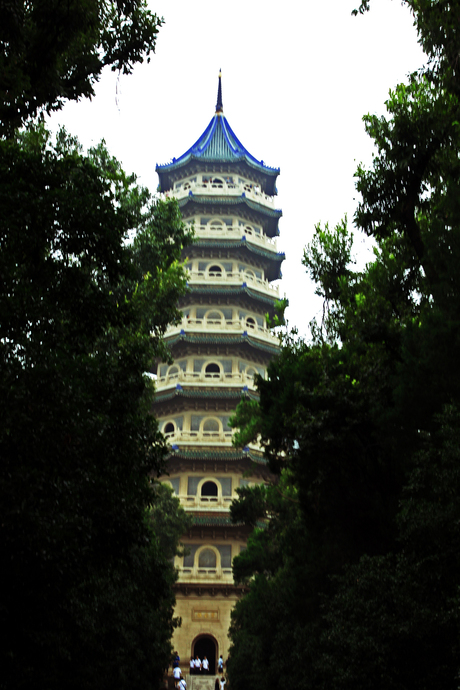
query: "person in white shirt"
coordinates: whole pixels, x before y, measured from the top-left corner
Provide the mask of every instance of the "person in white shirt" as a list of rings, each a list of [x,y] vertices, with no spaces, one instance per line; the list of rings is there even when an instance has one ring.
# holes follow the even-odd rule
[[[202,671],[204,674],[208,674],[209,670],[209,662],[206,656],[204,656],[202,663]]]
[[[173,674],[175,682],[175,686],[177,687],[181,677],[181,671],[178,665],[177,667],[173,668]]]
[[[187,685],[185,679],[181,676],[179,683],[179,690],[185,690],[187,689]]]
[[[220,681],[220,690],[224,690],[224,688],[226,681],[224,677],[223,675]]]
[[[195,659],[195,674],[200,674],[201,672],[202,664],[201,666],[201,661],[197,655]]]

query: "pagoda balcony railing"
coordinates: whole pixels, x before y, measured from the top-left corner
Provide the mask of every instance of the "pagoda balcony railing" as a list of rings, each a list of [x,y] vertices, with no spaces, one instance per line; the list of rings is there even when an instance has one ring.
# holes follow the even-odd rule
[[[208,511],[214,508],[221,510],[224,508],[228,510],[233,500],[232,496],[197,496],[191,495],[189,496],[179,496],[181,504],[188,509],[195,508],[198,510],[204,510]],[[236,494],[234,498],[237,498]]]
[[[171,445],[173,449],[182,445],[188,446],[191,445],[195,447],[200,446],[211,446],[224,444],[227,446],[232,446],[232,439],[235,431],[206,431],[202,430],[196,431],[175,429],[175,431],[162,434]],[[251,450],[260,451],[262,447],[256,442],[251,442],[247,445],[247,449]]]
[[[163,433],[164,437],[172,447],[173,451],[182,446],[191,446],[195,447],[202,446],[219,446],[224,445],[228,447],[232,445],[232,439],[235,431],[206,431],[202,430],[196,431],[175,429],[173,432]],[[257,441],[248,443],[245,449],[261,452],[261,447]]]
[[[192,194],[202,196],[214,196],[218,197],[227,196],[245,196],[245,197],[270,208],[274,208],[274,197],[268,195],[263,192],[258,185],[253,185],[249,183],[229,183],[223,182],[219,183],[187,182],[179,188],[167,193],[167,195],[180,199]]]
[[[233,575],[232,568],[219,568],[221,567],[206,568],[194,567],[190,568],[184,567],[178,569],[178,581],[194,582],[198,582],[204,580],[209,580],[213,581],[220,580],[231,582],[233,582]]]
[[[277,242],[276,238],[270,238],[261,232],[257,232],[253,229],[239,226],[223,225],[199,225],[195,224],[191,226],[195,232],[195,236],[199,239],[232,239],[245,240],[251,243],[277,252]]]
[[[206,386],[214,387],[216,383],[228,385],[230,387],[237,387],[246,386],[255,391],[254,377],[244,372],[227,373],[223,372],[215,373],[191,372],[180,370],[165,376],[159,377],[155,380],[157,391],[169,385],[174,386],[178,383],[195,385],[198,384]]]
[[[201,430],[197,431],[176,429],[174,432],[165,433],[164,436],[171,444],[180,443],[198,445],[221,444],[223,443],[231,445],[234,431],[207,431]]]
[[[255,322],[249,321],[247,318],[230,320],[203,318],[204,319],[188,318],[184,317],[179,325],[173,325],[168,327],[164,336],[167,338],[180,333],[211,333],[215,334],[232,333],[255,337],[271,344],[279,344],[279,336],[271,331],[268,327],[259,325]]]
[[[208,285],[216,285],[227,284],[249,286],[253,287],[262,292],[276,298],[279,298],[279,286],[271,285],[268,280],[259,278],[252,274],[242,271],[225,272],[197,271],[188,271],[188,281],[190,285],[194,285],[204,283]]]

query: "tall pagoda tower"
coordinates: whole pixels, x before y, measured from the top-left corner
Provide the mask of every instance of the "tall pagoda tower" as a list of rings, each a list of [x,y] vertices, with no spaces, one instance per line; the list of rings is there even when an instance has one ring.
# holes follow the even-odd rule
[[[267,328],[265,314],[273,314],[279,290],[271,283],[281,277],[280,268],[285,255],[277,251],[276,240],[281,212],[274,206],[275,184],[279,171],[254,158],[237,138],[223,113],[221,78],[219,74],[216,112],[202,135],[185,153],[168,164],[156,166],[161,192],[177,198],[185,223],[194,225],[196,241],[184,253],[189,276],[189,293],[181,300],[182,322],[167,331],[166,340],[174,359],[173,365],[158,363],[155,413],[172,449],[168,462],[169,474],[160,480],[170,484],[185,510],[192,515],[192,527],[183,540],[188,554],[175,560],[179,575],[176,591],[176,613],[183,621],[172,642],[181,659],[181,667],[185,672],[191,655],[209,658],[211,673],[215,672],[219,654],[226,660],[231,609],[243,591],[232,580],[232,559],[245,548],[248,532],[244,526],[231,524],[229,509],[238,487],[266,481],[270,477],[258,446],[237,449],[232,446],[232,432],[228,422],[242,396],[256,397],[253,376],[258,373],[264,376],[268,362],[278,350],[278,338]]]

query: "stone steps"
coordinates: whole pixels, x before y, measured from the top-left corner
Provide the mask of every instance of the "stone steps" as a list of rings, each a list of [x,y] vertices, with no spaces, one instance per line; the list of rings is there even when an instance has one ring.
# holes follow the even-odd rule
[[[215,686],[215,681],[218,676],[216,675],[193,675],[187,674],[186,680],[187,684],[187,690],[214,690]]]

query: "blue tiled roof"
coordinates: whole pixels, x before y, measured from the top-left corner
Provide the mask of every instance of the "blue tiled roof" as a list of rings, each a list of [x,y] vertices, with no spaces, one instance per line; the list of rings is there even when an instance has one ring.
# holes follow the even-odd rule
[[[184,163],[192,157],[199,158],[203,160],[210,161],[229,162],[244,159],[249,163],[266,173],[279,172],[279,168],[271,168],[251,155],[236,136],[223,113],[216,113],[201,136],[183,155],[178,158],[173,158],[171,163],[156,168],[164,170]]]
[[[172,179],[170,175],[177,169],[186,169],[191,161],[199,161],[203,164],[237,164],[252,168],[259,180],[264,180],[262,186],[267,193],[276,195],[275,181],[280,170],[266,165],[263,160],[257,160],[244,146],[235,134],[223,113],[221,90],[221,76],[219,75],[218,101],[216,107],[216,112],[203,133],[191,147],[178,158],[173,158],[171,162],[163,165],[157,165],[156,170],[159,176],[161,190],[165,191],[172,186]]]

